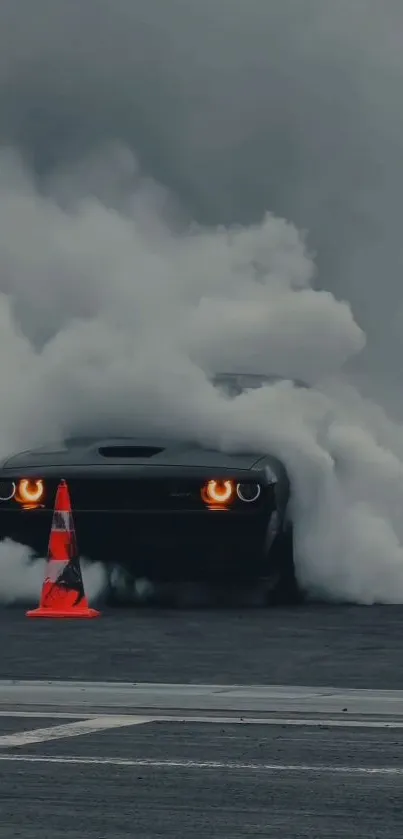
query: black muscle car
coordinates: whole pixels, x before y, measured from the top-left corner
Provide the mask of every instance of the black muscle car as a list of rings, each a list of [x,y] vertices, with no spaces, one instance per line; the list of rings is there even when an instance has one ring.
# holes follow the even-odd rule
[[[284,464],[274,456],[254,454],[228,454],[168,439],[123,438],[71,438],[59,447],[48,446],[15,454],[0,462],[0,540],[7,538],[29,546],[38,557],[46,555],[56,489],[61,478],[68,482],[80,555],[95,561],[102,561],[111,574],[118,567],[130,578],[145,578],[153,583],[214,581],[262,582],[268,603],[295,602],[300,596],[294,573],[292,524],[289,514],[290,482]],[[249,388],[261,386],[276,377],[224,374],[215,376],[215,386],[234,396]]]

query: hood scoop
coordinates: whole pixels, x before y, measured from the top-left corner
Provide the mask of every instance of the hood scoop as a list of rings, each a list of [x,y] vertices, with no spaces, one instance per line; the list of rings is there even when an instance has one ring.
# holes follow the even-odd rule
[[[161,453],[164,449],[160,447],[152,446],[120,445],[115,446],[111,445],[100,447],[98,450],[100,455],[106,458],[119,458],[130,459],[128,458],[139,459],[150,458]]]

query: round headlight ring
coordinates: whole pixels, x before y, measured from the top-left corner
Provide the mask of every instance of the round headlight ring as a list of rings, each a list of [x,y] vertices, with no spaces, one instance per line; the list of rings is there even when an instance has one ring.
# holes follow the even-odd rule
[[[23,479],[19,481],[17,490],[18,500],[25,504],[35,504],[40,502],[44,494],[44,485],[42,480],[37,480]]]
[[[261,488],[259,484],[238,483],[236,489],[237,495],[240,500],[245,503],[253,503],[257,501],[260,496],[261,492]]]
[[[234,494],[234,483],[230,480],[211,480],[203,487],[202,496],[204,501],[209,504],[223,506],[228,505],[233,500]]]
[[[5,502],[11,500],[14,496],[16,492],[16,484],[12,481],[0,481],[0,502]]]

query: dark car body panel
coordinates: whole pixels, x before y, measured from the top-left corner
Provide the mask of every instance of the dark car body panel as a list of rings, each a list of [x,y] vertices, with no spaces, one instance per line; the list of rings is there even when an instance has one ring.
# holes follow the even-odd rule
[[[0,538],[8,537],[28,545],[39,555],[46,555],[54,502],[58,483],[64,477],[69,487],[78,544],[81,555],[113,566],[120,564],[138,575],[161,580],[259,576],[266,573],[267,558],[272,536],[268,533],[271,516],[277,509],[283,515],[288,495],[288,479],[284,468],[278,459],[249,453],[233,455],[182,444],[167,445],[167,441],[154,441],[155,447],[163,450],[148,457],[105,457],[99,452],[103,447],[129,447],[150,445],[150,441],[117,438],[82,444],[24,452],[8,458],[0,467],[0,480],[43,479],[45,486],[44,508],[22,510],[14,500],[0,503]],[[202,500],[200,490],[207,480],[228,478],[241,483],[256,482],[262,486],[261,496],[255,504],[245,504],[238,500],[228,510],[208,510]]]
[[[6,458],[0,466],[1,469],[16,471],[23,470],[26,475],[26,469],[43,470],[50,467],[65,468],[78,467],[82,468],[95,467],[99,468],[112,466],[129,468],[142,466],[193,467],[231,469],[235,466],[240,469],[253,468],[254,464],[260,460],[261,455],[249,453],[232,455],[205,448],[173,442],[165,439],[125,438],[98,439],[87,445],[74,444],[61,448],[41,448],[16,454]],[[115,450],[114,456],[104,456],[103,451]],[[147,451],[146,457],[143,451]]]

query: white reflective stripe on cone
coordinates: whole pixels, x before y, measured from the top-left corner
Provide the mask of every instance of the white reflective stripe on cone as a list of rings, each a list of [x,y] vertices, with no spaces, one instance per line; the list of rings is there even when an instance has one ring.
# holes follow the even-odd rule
[[[73,521],[71,513],[68,511],[62,511],[56,510],[53,515],[52,530],[54,532],[69,532],[73,530]]]

